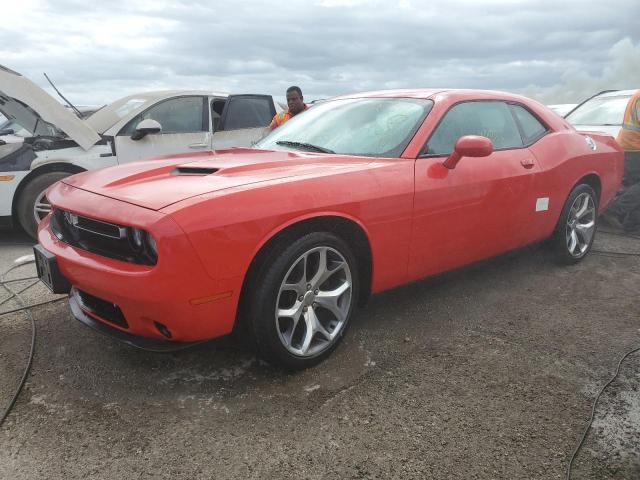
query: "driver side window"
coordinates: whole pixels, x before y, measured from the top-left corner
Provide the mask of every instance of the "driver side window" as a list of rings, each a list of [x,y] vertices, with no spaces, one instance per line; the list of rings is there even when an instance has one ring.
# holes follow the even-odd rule
[[[122,129],[119,135],[131,135],[142,120],[151,119],[158,121],[161,125],[163,134],[190,133],[204,131],[208,131],[208,127],[206,118],[203,114],[203,97],[181,97],[163,101],[151,107],[145,111],[137,115]]]
[[[461,103],[454,106],[447,112],[429,139],[423,153],[429,155],[448,155],[452,153],[456,142],[460,137],[467,135],[478,135],[486,137],[492,141],[494,150],[517,148],[523,147],[523,142],[515,122],[507,104],[499,101],[475,101]]]

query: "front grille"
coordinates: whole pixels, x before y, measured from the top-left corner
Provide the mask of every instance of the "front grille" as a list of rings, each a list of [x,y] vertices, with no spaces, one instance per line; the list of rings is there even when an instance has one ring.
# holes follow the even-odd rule
[[[126,229],[117,225],[84,217],[71,214],[65,211],[64,215],[66,220],[77,228],[93,234],[100,235],[115,239],[125,238],[127,234]]]
[[[59,209],[55,209],[51,218],[51,230],[58,239],[72,246],[103,256],[127,262],[145,265],[155,265],[158,257],[148,252],[144,245],[136,245],[133,240],[133,228],[78,215]]]
[[[128,324],[121,310],[117,305],[94,296],[80,290],[77,290],[81,305],[86,310],[94,314],[101,319],[108,322],[123,328],[129,328]]]

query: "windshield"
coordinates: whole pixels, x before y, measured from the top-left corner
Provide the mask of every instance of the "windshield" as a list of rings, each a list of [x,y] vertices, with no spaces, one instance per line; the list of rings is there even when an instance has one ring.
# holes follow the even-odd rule
[[[606,125],[613,125],[618,126],[622,124],[625,110],[630,97],[629,95],[623,96],[596,97],[586,102],[565,118],[573,125],[587,125],[591,126]]]
[[[359,98],[330,101],[318,104],[303,113],[296,116],[258,142],[255,147],[266,149],[291,149],[311,151],[325,151],[348,155],[384,157],[399,157],[434,104],[429,100],[400,98]]]
[[[149,103],[151,103],[155,100],[151,98],[141,98],[134,96],[130,96],[121,99],[101,108],[85,119],[85,122],[95,129],[99,133],[103,133],[114,125],[130,113],[141,109]]]

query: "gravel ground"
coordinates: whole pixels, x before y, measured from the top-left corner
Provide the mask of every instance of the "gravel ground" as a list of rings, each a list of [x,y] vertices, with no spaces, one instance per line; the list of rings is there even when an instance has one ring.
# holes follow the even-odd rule
[[[226,338],[175,354],[146,353],[126,347],[96,333],[73,320],[65,301],[33,308],[38,337],[32,373],[14,409],[0,429],[0,479],[151,478],[282,479],[371,478],[564,479],[567,463],[589,417],[594,396],[612,375],[622,354],[640,344],[638,289],[640,285],[640,256],[594,253],[576,267],[558,267],[551,262],[541,247],[531,247],[437,278],[423,281],[376,296],[358,313],[344,342],[329,360],[309,371],[289,375],[267,366]],[[640,352],[627,358],[617,379],[600,398],[593,427],[575,462],[573,479],[640,479]],[[0,315],[0,410],[7,405],[24,367],[31,337],[31,323],[23,313]],[[599,232],[595,250],[640,253],[640,240]],[[14,258],[30,251],[23,237],[5,235],[0,241],[0,271],[6,270]],[[24,292],[31,303],[55,299],[39,284]],[[11,272],[12,278],[33,275],[33,265]],[[10,300],[0,307],[0,312],[17,306]]]

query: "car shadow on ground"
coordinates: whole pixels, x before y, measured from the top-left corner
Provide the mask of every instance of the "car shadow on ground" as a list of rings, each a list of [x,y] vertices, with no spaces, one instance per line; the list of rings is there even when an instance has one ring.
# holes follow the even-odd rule
[[[128,346],[79,324],[71,315],[65,302],[38,312],[39,335],[35,366],[44,368],[40,361],[46,362],[46,368],[59,387],[68,386],[65,396],[78,397],[89,395],[106,403],[116,402],[126,398],[128,403],[149,402],[154,397],[169,401],[191,396],[201,397],[214,396],[220,399],[242,396],[254,390],[266,395],[304,396],[319,386],[330,392],[340,391],[367,375],[399,346],[413,338],[427,338],[440,328],[452,328],[447,315],[447,304],[466,296],[473,285],[485,278],[499,278],[507,276],[510,271],[530,270],[548,256],[536,245],[452,272],[397,288],[372,297],[368,305],[357,310],[343,342],[331,356],[317,367],[302,372],[288,372],[265,363],[245,344],[230,336],[202,343],[187,349],[170,353],[148,352]]]

